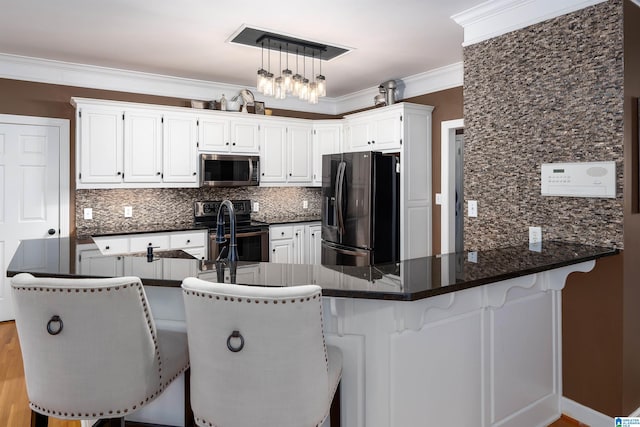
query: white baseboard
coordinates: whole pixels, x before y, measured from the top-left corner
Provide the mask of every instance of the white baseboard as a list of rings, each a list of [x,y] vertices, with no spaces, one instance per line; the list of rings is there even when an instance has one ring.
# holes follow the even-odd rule
[[[592,427],[611,427],[615,424],[613,418],[585,406],[565,397],[562,397],[561,402],[561,412],[566,415]],[[640,411],[640,407],[639,409],[635,411]]]

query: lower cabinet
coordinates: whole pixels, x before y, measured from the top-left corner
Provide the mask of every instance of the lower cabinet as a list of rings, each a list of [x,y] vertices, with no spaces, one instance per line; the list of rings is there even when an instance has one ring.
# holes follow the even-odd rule
[[[315,222],[275,225],[270,226],[270,262],[275,263],[302,264],[320,264],[320,222]]]

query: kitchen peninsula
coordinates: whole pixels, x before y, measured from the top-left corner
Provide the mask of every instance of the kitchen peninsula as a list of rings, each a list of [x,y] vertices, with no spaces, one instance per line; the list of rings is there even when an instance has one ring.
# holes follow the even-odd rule
[[[618,250],[560,242],[546,242],[534,251],[526,245],[485,251],[456,253],[406,260],[399,263],[360,267],[238,262],[236,266],[195,259],[180,251],[157,252],[149,263],[145,254],[129,254],[104,258],[132,266],[128,274],[141,276],[156,321],[180,328],[185,325],[180,284],[184,274],[197,276],[205,280],[264,286],[287,286],[314,283],[323,288],[323,312],[326,340],[342,350],[344,358],[342,388],[342,423],[349,426],[376,427],[381,426],[448,425],[453,419],[457,425],[507,426],[545,426],[560,416],[561,380],[561,292],[568,273],[590,271],[598,258],[616,254]],[[71,237],[23,241],[8,268],[8,276],[26,272],[39,276],[81,277],[77,250],[78,244],[87,245]],[[165,424],[175,423],[159,410],[145,415]],[[161,405],[179,407],[171,398],[161,395],[162,403],[149,405],[151,411]]]

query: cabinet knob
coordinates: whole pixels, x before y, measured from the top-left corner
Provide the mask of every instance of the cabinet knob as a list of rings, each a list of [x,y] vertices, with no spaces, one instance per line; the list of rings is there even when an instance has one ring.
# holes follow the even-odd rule
[[[196,176],[196,172],[192,172],[194,173],[191,175]]]
[[[191,242],[190,239],[187,239],[186,243],[189,244]]]
[[[272,253],[273,251],[275,254],[276,249],[274,249],[276,248],[272,249]]]
[[[264,176],[265,174],[263,171],[261,175]]]
[[[54,228],[50,228],[48,231],[49,236],[50,235],[54,235],[56,231],[55,230]]]
[[[122,175],[122,172],[117,172],[117,174],[118,176]]]
[[[157,174],[155,175],[160,176],[161,174],[161,172],[157,172]]]
[[[149,244],[148,242],[148,246],[152,246],[152,245],[151,241]]]
[[[235,142],[231,145],[235,146],[237,144]]]
[[[281,234],[283,237],[285,233],[283,232],[281,232]]]
[[[315,235],[315,233],[311,233],[311,236],[314,237]]]
[[[289,173],[289,176],[292,176],[292,173]]]
[[[368,143],[370,146],[371,142],[372,141],[367,141],[367,145]]]
[[[226,142],[225,146],[226,144],[228,147],[229,143],[230,142]]]
[[[295,234],[296,238],[298,235],[297,231]]]
[[[109,250],[110,248],[110,247],[108,244],[106,247],[105,245],[105,250]]]

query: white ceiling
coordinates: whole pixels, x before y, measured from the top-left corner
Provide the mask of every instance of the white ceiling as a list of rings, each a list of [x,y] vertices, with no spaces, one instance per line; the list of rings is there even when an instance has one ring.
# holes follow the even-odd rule
[[[256,27],[309,40],[353,48],[352,52],[322,64],[322,73],[327,77],[328,97],[338,97],[376,86],[383,81],[407,77],[462,61],[463,29],[449,17],[480,4],[486,0],[336,0],[283,2],[246,0],[223,1],[219,0],[0,0],[0,53],[10,54],[143,72],[251,87],[255,87],[255,74],[260,65],[260,49],[228,43],[228,39],[243,25]],[[271,57],[272,70],[279,69],[277,54]],[[295,59],[290,56],[288,67],[295,71]],[[296,5],[294,11],[284,5]],[[308,62],[307,75],[312,74]]]

